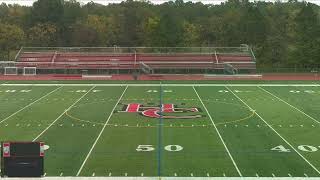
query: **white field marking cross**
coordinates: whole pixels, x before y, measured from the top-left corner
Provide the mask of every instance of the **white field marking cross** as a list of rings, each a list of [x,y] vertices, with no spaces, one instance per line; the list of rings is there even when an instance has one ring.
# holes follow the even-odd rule
[[[152,92],[153,93],[157,93],[159,91],[157,90],[149,90],[146,92],[151,93]]]
[[[11,93],[16,92],[16,90],[7,90],[3,92],[10,92]]]
[[[159,91],[157,90],[149,90],[146,92],[151,93],[157,93]],[[163,90],[164,93],[170,93],[174,91],[171,90]]]
[[[295,90],[291,90],[288,92],[293,93],[300,93],[302,91]]]
[[[6,90],[4,91],[0,91],[0,92],[4,92],[9,93],[19,92],[24,93],[32,91],[30,90],[19,90],[21,91],[13,90]]]
[[[253,92],[251,91],[238,90],[235,90],[233,91],[237,93],[248,92]]]
[[[75,92],[80,93],[84,93],[88,91],[86,90],[76,90]]]
[[[228,93],[230,91],[224,90],[220,90],[217,92],[224,93]]]
[[[293,93],[303,93],[301,92],[312,94],[316,93],[320,93],[320,91],[308,90],[302,90],[304,91],[296,90],[291,90],[288,92]]]

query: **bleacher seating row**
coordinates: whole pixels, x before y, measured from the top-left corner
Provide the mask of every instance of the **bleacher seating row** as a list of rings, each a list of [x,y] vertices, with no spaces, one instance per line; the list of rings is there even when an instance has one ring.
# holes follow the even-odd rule
[[[205,54],[185,53],[167,54],[147,53],[143,54],[125,53],[82,53],[60,52],[24,52],[19,55],[17,66],[24,67],[36,67],[39,69],[62,69],[66,68],[71,69],[139,69],[139,63],[143,63],[154,69],[223,69],[225,63],[227,63],[238,69],[242,69],[251,70],[256,69],[256,64],[250,54],[246,53],[226,53],[222,54],[216,53],[211,54],[209,53]]]

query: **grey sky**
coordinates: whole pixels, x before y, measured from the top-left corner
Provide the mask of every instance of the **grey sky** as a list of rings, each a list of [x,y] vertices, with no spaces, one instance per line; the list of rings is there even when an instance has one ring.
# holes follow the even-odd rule
[[[31,6],[35,0],[0,0],[0,3],[4,2],[8,4],[15,4],[13,3],[29,6]],[[93,1],[102,4],[115,3],[119,3],[124,0],[78,0],[76,1],[81,2],[84,4],[89,3],[87,2]],[[205,4],[219,4],[226,0],[185,0],[183,1],[201,2]],[[170,0],[148,0],[151,1],[152,3],[159,4]],[[320,0],[307,0],[305,1],[320,5]],[[277,0],[265,0],[267,1],[271,1],[273,2]],[[282,0],[281,1],[285,2],[288,0]],[[257,1],[262,1],[260,0],[256,0]],[[250,1],[254,1],[254,0],[250,0]],[[301,1],[303,0],[298,0]]]

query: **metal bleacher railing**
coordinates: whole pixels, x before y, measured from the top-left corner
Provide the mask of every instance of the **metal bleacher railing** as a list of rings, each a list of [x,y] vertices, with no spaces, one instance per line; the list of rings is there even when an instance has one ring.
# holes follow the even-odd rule
[[[147,71],[151,73],[169,70],[183,70],[188,73],[190,69],[200,71],[204,70],[209,71],[214,71],[213,73],[221,70],[222,74],[225,67],[232,67],[238,71],[246,70],[255,71],[256,67],[255,57],[253,51],[248,45],[243,44],[238,47],[120,47],[116,46],[112,47],[22,47],[16,55],[16,59],[15,66],[19,68],[32,67],[36,67],[38,72],[46,72],[41,69],[55,69],[65,70],[76,69],[81,70],[86,69],[91,70],[125,70],[129,72],[139,70],[143,73]]]
[[[235,53],[239,53],[243,52],[244,53],[249,52],[250,48],[246,45],[242,45],[239,47],[117,47],[119,46],[111,47],[22,47],[19,51],[16,56],[16,61],[20,54],[24,52],[55,52],[55,51],[63,53],[71,52],[86,53],[109,53],[120,54],[125,53],[123,54],[130,53],[142,53],[149,54],[147,53],[158,54],[156,53],[163,54],[168,54],[177,53],[192,54],[196,53],[207,54],[211,54],[215,52],[230,54]]]

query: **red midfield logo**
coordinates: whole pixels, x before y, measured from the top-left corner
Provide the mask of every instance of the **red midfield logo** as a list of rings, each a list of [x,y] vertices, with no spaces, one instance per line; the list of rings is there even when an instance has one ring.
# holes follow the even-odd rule
[[[148,106],[144,106],[140,104],[136,103],[131,103],[123,106],[123,111],[117,111],[119,112],[136,113],[140,113],[144,116],[147,117],[156,118],[160,118],[161,116],[161,111],[160,107],[155,106],[153,107]],[[199,109],[194,107],[190,108],[179,108],[174,106],[174,104],[162,104],[162,113],[164,114],[171,113],[175,113],[194,112],[199,112]],[[201,115],[197,114],[195,115],[163,115],[162,118],[171,119],[187,119],[203,117]]]

